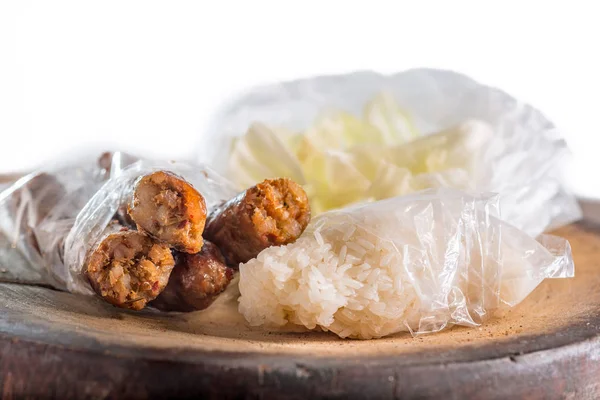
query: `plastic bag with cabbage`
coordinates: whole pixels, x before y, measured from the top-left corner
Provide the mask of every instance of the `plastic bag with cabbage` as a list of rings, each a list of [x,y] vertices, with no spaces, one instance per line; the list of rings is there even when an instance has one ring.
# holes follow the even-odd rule
[[[579,206],[562,181],[561,172],[568,150],[556,129],[540,112],[500,91],[477,83],[462,75],[446,71],[420,69],[389,76],[365,72],[348,75],[312,78],[256,89],[221,113],[210,128],[217,136],[207,135],[200,157],[213,163],[241,188],[264,178],[286,176],[303,184],[311,199],[311,205],[315,214],[360,202],[377,200],[430,188],[448,187],[499,193],[504,219],[533,236],[580,218]],[[229,156],[223,157],[223,148]]]

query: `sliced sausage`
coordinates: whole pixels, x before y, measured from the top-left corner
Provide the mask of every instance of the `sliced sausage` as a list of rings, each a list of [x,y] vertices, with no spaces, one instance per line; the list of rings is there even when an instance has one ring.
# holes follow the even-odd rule
[[[128,209],[129,215],[140,230],[180,251],[193,254],[201,250],[203,242],[202,236],[206,218],[206,207],[204,198],[185,180],[171,173],[163,171],[158,171],[141,178],[136,185],[132,201]]]
[[[166,286],[175,262],[169,246],[139,232],[125,229],[124,230],[106,235],[87,257],[85,271],[92,287],[106,301],[118,307],[139,310],[145,307],[148,302],[156,298]]]
[[[302,187],[290,179],[284,178],[268,179],[248,189],[211,212],[207,219],[204,237],[218,246],[231,266],[235,267],[255,257],[264,249],[271,246],[287,244],[295,241],[305,229],[310,219],[310,208],[307,196]]]

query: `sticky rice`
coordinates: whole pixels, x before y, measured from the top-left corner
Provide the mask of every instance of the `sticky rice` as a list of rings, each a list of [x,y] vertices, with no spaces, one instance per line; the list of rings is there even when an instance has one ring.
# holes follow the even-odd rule
[[[240,266],[240,288],[239,310],[252,326],[282,326],[290,323],[333,332],[343,338],[371,339],[405,331],[415,334],[435,332],[452,325],[477,326],[495,310],[518,303],[546,277],[571,276],[573,267],[568,244],[565,240],[555,243],[560,256],[556,256],[534,239],[496,218],[493,198],[466,196],[457,191],[442,190],[391,199],[323,214],[315,219],[304,234],[294,244],[266,249],[256,258]]]

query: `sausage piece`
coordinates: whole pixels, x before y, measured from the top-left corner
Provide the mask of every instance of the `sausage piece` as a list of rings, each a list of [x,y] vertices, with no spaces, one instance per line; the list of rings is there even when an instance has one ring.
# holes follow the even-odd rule
[[[206,218],[206,207],[204,198],[185,180],[171,173],[163,171],[158,171],[141,178],[137,184],[134,192],[132,201],[128,209],[128,213],[136,224],[138,229],[161,241],[166,243],[180,251],[193,254],[201,250],[203,242],[202,235]]]
[[[231,266],[235,267],[255,257],[264,249],[271,246],[287,244],[295,241],[305,229],[310,219],[310,208],[306,194],[299,184],[286,178],[268,179],[246,190],[213,211],[207,219],[204,237],[218,246]]]
[[[175,262],[169,247],[137,231],[125,230],[109,234],[92,250],[87,259],[86,273],[93,289],[106,301],[118,307],[139,310],[156,297],[166,286]]]
[[[201,252],[194,254],[179,253],[176,257],[176,263],[166,288],[150,305],[162,311],[176,311],[187,312],[204,309],[211,305],[218,295],[226,289],[233,276],[233,269],[226,266],[224,257],[216,246],[205,240]]]

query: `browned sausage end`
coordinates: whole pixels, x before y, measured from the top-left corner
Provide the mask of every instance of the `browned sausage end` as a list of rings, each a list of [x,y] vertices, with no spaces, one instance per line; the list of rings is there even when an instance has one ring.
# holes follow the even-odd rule
[[[202,236],[206,218],[206,207],[204,198],[187,182],[181,178],[171,173],[163,171],[158,171],[141,178],[137,184],[134,193],[133,198],[128,210],[129,214],[140,230],[180,251],[193,254],[201,250],[203,242]]]
[[[86,273],[93,288],[106,301],[118,307],[139,310],[145,307],[147,303],[155,298],[166,286],[175,262],[168,246],[138,232],[128,230],[107,235],[89,255],[87,261]]]
[[[261,251],[270,246],[287,244],[296,240],[304,230],[310,220],[310,208],[307,196],[302,187],[292,180],[285,178],[268,179],[252,187],[212,212],[208,217],[204,236],[218,246],[232,266],[236,266],[257,256]]]

